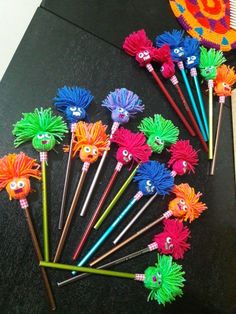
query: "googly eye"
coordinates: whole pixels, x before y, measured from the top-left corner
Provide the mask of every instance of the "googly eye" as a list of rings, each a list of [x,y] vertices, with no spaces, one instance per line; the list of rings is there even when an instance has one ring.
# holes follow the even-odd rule
[[[44,134],[38,134],[37,137],[39,139],[43,139],[44,138]]]
[[[139,58],[143,58],[144,56],[144,55],[141,51],[138,55]]]
[[[172,241],[171,237],[168,237],[167,236],[166,241],[168,244],[172,243]]]
[[[157,283],[159,284],[157,285],[161,285],[162,282],[161,279],[158,279]]]
[[[93,151],[92,151],[94,155],[97,155],[98,153],[97,149],[93,149]]]
[[[26,184],[22,181],[18,181],[17,185],[18,185],[19,188],[23,188],[25,185]]]
[[[71,108],[70,106],[70,110],[73,112],[76,111],[77,107],[76,106],[72,106]]]
[[[185,202],[182,198],[180,201],[180,204],[184,205],[185,203]]]
[[[169,246],[169,250],[173,250],[174,246],[175,245],[171,244]]]
[[[162,276],[160,272],[157,272],[157,277],[159,278],[163,277]]]
[[[45,134],[45,137],[49,139],[51,138],[51,134],[47,134],[49,133]]]
[[[196,56],[191,56],[191,60],[196,60]]]
[[[153,185],[151,188],[151,192],[154,192],[155,191],[155,187]]]
[[[185,211],[187,210],[187,206],[185,205],[181,208]]]
[[[15,182],[11,182],[10,185],[10,189],[15,190],[17,185],[16,184]]]
[[[84,147],[84,151],[87,153],[90,153],[91,151],[90,147]]]
[[[149,55],[149,53],[146,49],[143,53],[145,56]]]
[[[155,140],[159,145],[165,144],[164,143],[164,141],[162,140],[157,136],[156,135]]]
[[[132,160],[132,154],[129,154],[128,157],[129,160]]]
[[[182,53],[184,51],[183,47],[179,47],[179,49]]]
[[[174,51],[174,53],[177,53],[175,54],[179,53],[179,49],[177,48],[175,48]]]
[[[183,161],[183,166],[186,167],[187,167],[187,162],[185,161]]]
[[[127,150],[123,150],[123,153],[122,151],[123,156],[128,156],[128,151]]]
[[[146,184],[148,185],[146,186],[152,186],[152,184],[151,180],[147,180]]]
[[[163,72],[164,70],[164,66],[161,66],[160,71]]]
[[[124,111],[124,109],[120,107],[119,106],[118,111],[121,113],[125,112]]]

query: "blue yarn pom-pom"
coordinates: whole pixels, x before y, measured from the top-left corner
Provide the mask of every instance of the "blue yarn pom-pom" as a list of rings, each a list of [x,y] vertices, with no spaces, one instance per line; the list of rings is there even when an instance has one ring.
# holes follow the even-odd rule
[[[148,162],[141,164],[137,171],[137,173],[134,178],[134,182],[138,182],[139,190],[145,195],[151,195],[157,193],[164,196],[170,193],[172,190],[174,186],[174,179],[172,175],[171,176],[171,171],[166,168],[165,165],[160,163],[156,161],[148,161]]]
[[[166,44],[170,45],[171,53],[172,60],[177,62],[179,61],[183,61],[184,59],[184,40],[183,35],[184,37],[184,31],[182,31],[174,29],[172,32],[167,32],[167,31],[162,34],[157,36],[155,40],[155,46],[160,47],[161,47]]]
[[[184,40],[184,50],[185,62],[186,68],[190,69],[198,66],[200,59],[200,44],[199,40],[195,38],[191,38],[190,36],[186,36]]]
[[[128,122],[130,118],[134,117],[138,112],[142,112],[144,109],[144,105],[142,104],[142,100],[134,93],[125,88],[121,88],[111,92],[110,92],[106,99],[102,102],[102,106],[108,108],[112,113],[112,120],[119,123],[124,124]]]
[[[93,96],[89,90],[83,88],[77,87],[79,86],[71,87],[65,86],[63,87],[58,89],[56,97],[54,99],[54,104],[57,110],[65,114],[66,118],[69,123],[75,123],[81,120],[83,120],[87,118],[87,114],[86,110],[90,104],[94,97]]]

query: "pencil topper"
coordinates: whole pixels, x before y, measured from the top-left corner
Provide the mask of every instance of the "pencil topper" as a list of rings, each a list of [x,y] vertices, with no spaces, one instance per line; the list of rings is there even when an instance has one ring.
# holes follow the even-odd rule
[[[160,115],[156,114],[152,117],[147,117],[143,119],[138,127],[139,130],[143,132],[148,139],[147,140],[148,145],[152,148],[153,152],[161,153],[165,147],[167,147],[172,144],[176,142],[178,140],[179,130],[171,121],[164,118]]]
[[[185,60],[184,60],[186,68],[190,69],[198,66],[200,58],[200,43],[198,39],[190,37],[191,36],[186,36],[184,40],[184,52]]]
[[[80,120],[76,125],[74,130],[75,136],[73,144],[73,158],[78,152],[81,161],[91,163],[95,162],[98,158],[98,157],[102,155],[105,150],[109,150],[109,137],[106,133],[107,126],[100,121],[93,123],[87,123]],[[68,152],[68,147],[64,150]]]
[[[195,167],[198,163],[198,153],[191,145],[189,140],[179,140],[168,149],[168,150],[171,154],[171,158],[168,162],[168,167],[171,167],[173,171],[175,171],[177,175],[183,175],[187,173],[193,172],[194,174]]]
[[[139,191],[140,191],[145,195],[152,195],[156,193],[157,193],[164,196],[170,193],[172,190],[174,183],[174,179],[169,170],[162,164],[156,161],[148,161],[148,162],[141,164],[137,171],[136,175],[134,177],[134,182],[137,182],[139,187]]]
[[[41,179],[41,174],[39,169],[40,165],[36,161],[36,160],[31,158],[24,154],[25,153],[20,152],[19,154],[9,154],[0,159],[0,191],[5,187],[11,201],[13,199],[20,200],[26,198],[31,190],[29,177],[33,177],[39,180]]]
[[[206,79],[207,80],[211,80],[215,79],[217,73],[217,69],[220,65],[226,61],[225,57],[223,55],[222,51],[218,51],[213,48],[212,48],[208,50],[204,47],[202,45],[200,48],[200,61],[199,66],[202,77]]]
[[[171,50],[171,54],[172,60],[176,62],[183,61],[184,59],[184,40],[183,35],[184,37],[184,31],[182,31],[174,29],[172,32],[167,32],[167,31],[162,34],[157,36],[155,40],[155,46],[160,47],[162,47],[164,45],[169,45]]]
[[[165,303],[174,301],[177,296],[182,296],[183,292],[182,289],[184,285],[183,283],[185,280],[183,276],[186,272],[182,271],[182,266],[174,262],[172,256],[158,255],[158,259],[157,263],[153,266],[148,267],[145,271],[145,275],[144,284],[146,288],[151,290],[147,300],[154,300],[161,304],[165,305]]]
[[[45,152],[49,151],[54,148],[56,144],[61,142],[64,136],[64,133],[67,133],[68,131],[67,127],[62,118],[58,116],[54,116],[52,113],[51,108],[46,109],[40,108],[41,109],[36,108],[34,112],[28,113],[23,113],[23,118],[16,123],[12,132],[16,137],[14,143],[15,147],[19,146],[23,143],[32,140],[32,144],[35,149],[40,152]]]
[[[223,64],[219,67],[217,69],[217,73],[216,77],[214,81],[214,89],[215,93],[219,96],[230,96],[231,94],[231,88],[236,82],[236,76],[233,66],[232,68]]]
[[[63,113],[70,124],[75,123],[81,120],[86,119],[87,119],[88,116],[86,111],[94,97],[93,96],[89,90],[77,86],[71,87],[65,86],[63,87],[58,89],[56,97],[52,100],[54,100],[54,104],[57,110]]]
[[[112,113],[111,117],[113,121],[122,124],[129,122],[129,119],[134,117],[138,112],[142,112],[144,110],[144,106],[142,103],[141,99],[134,93],[125,88],[121,88],[111,92],[110,92],[106,99],[102,102],[102,106],[107,107]]]
[[[163,221],[164,227],[163,232],[160,233],[155,235],[153,240],[154,240],[157,245],[158,249],[159,252],[163,254],[168,254],[172,255],[175,259],[181,259],[183,258],[186,251],[190,249],[190,244],[187,242],[190,236],[190,231],[188,227],[184,226],[183,222],[177,219],[167,219]]]
[[[147,162],[152,152],[150,148],[146,143],[146,139],[143,133],[139,132],[140,133],[134,133],[122,127],[121,126],[114,134],[111,140],[113,142],[114,142],[119,145],[119,147],[116,154],[116,158],[118,162],[120,162],[125,165],[133,161],[138,162],[136,163],[143,162]]]
[[[176,218],[178,218],[184,221],[189,221],[190,223],[194,220],[199,217],[204,210],[207,209],[206,204],[199,201],[199,200],[202,195],[203,194],[199,192],[197,193],[196,194],[194,188],[190,187],[187,183],[184,183],[179,185],[175,185],[172,192],[176,195],[175,199],[169,202],[168,208]]]

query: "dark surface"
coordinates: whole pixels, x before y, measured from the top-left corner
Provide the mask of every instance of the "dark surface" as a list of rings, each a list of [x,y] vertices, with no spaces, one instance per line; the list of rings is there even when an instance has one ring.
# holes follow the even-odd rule
[[[215,177],[207,177],[207,157],[201,150],[200,155],[200,163],[195,176],[176,178],[176,183],[187,182],[205,194],[204,200],[209,208],[200,219],[191,225],[192,238],[191,242],[192,248],[182,263],[186,274],[186,283],[183,296],[164,308],[153,302],[146,303],[148,292],[140,283],[122,279],[94,276],[64,288],[57,288],[56,283],[71,275],[63,272],[51,270],[49,272],[57,302],[57,313],[184,313],[236,313],[236,256],[235,249],[236,243],[235,204],[230,106],[226,104],[223,119],[223,126]],[[0,155],[13,151],[12,123],[20,119],[22,112],[32,111],[36,106],[50,106],[57,88],[65,84],[72,85],[77,84],[92,90],[95,100],[89,110],[92,122],[100,119],[110,124],[109,113],[99,106],[110,90],[123,86],[136,92],[146,105],[146,112],[128,125],[134,131],[142,117],[159,113],[172,120],[180,129],[180,138],[187,139],[188,135],[148,73],[136,65],[134,61],[117,48],[43,9],[38,9],[0,85],[1,101],[0,111],[1,117],[0,129],[2,136]],[[10,203],[5,192],[1,192],[1,211],[0,226],[1,242],[1,313],[49,313],[33,252],[24,217],[16,201]],[[152,10],[143,3],[143,9],[135,7],[140,14],[135,19],[130,11],[134,6],[133,2],[119,2],[119,8],[122,12],[122,21],[113,15],[111,9],[116,8],[114,1],[96,12],[96,4],[91,2],[86,15],[83,9],[85,5],[81,0],[77,6],[71,1],[62,6],[62,1],[56,2],[62,16],[76,23],[81,17],[81,26],[119,47],[125,35],[136,28],[143,27],[150,29],[150,34],[154,36],[157,23],[160,32],[167,26],[159,22]],[[51,255],[54,254],[59,237],[57,228],[66,157],[58,146],[57,153],[51,151],[48,169],[47,167],[51,244]],[[68,263],[82,231],[98,201],[102,188],[108,180],[115,164],[114,149],[110,155],[89,210],[85,218],[79,217],[80,205],[61,261]],[[40,183],[32,182],[36,192],[29,197],[32,213],[42,244],[41,191]],[[147,266],[155,264],[156,254],[151,253],[116,267],[116,270],[142,273]],[[136,191],[136,186],[132,183],[116,209],[98,233],[94,231],[85,248],[83,254],[103,231]],[[151,221],[165,209],[170,197],[153,204],[142,219],[130,233]],[[114,257],[122,256],[127,253],[145,247],[151,240],[154,233],[161,231],[161,225],[155,229],[117,253]],[[81,167],[81,163],[75,160],[73,166],[73,178],[68,204],[69,206]],[[166,13],[158,15],[172,26],[176,23],[166,4]],[[97,254],[98,256],[112,246],[111,242],[122,228],[123,223]],[[29,143],[21,147],[28,155],[38,158],[37,154]],[[127,168],[122,173],[116,185],[117,189],[127,176]],[[88,176],[87,184],[90,184],[96,166],[93,166]],[[168,153],[157,158],[161,161],[168,161]],[[190,139],[195,148],[201,148],[196,139]],[[171,86],[167,85],[172,94],[176,93]],[[86,192],[85,187],[81,199],[81,204]],[[142,14],[147,17],[140,20]],[[145,201],[140,202],[139,208]],[[78,14],[78,19],[73,19]],[[56,3],[51,1],[52,6]]]

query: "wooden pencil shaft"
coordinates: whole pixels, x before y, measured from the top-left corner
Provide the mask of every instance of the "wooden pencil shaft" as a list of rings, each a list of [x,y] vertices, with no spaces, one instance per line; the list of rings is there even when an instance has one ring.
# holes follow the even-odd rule
[[[216,160],[218,150],[220,134],[221,130],[222,119],[223,111],[224,104],[221,102],[220,104],[218,120],[217,124],[217,128],[215,141],[214,152],[213,159],[211,164],[210,175],[214,175],[215,170]]]
[[[41,163],[42,175],[42,191],[43,209],[43,231],[44,249],[44,257],[45,261],[49,261],[49,241],[48,222],[48,217],[47,198],[47,190],[46,171],[46,161],[42,161]]]
[[[62,232],[61,236],[56,252],[54,259],[54,262],[57,262],[60,258],[62,251],[64,247],[65,241],[67,237],[70,226],[76,207],[80,194],[82,190],[83,186],[87,173],[87,171],[82,171],[76,190],[67,218]]]
[[[234,161],[235,179],[235,183],[236,181],[236,90],[235,88],[232,92],[231,99],[231,103],[232,119],[232,123],[233,137],[234,155]]]
[[[24,213],[27,223],[34,249],[38,262],[39,262],[43,259],[39,244],[36,234],[36,233],[31,217],[29,210],[29,208],[24,208]],[[52,292],[47,274],[45,269],[41,267],[40,270],[41,270],[41,274],[44,284],[47,296],[52,310],[55,310],[56,308],[54,297]]]
[[[65,211],[65,207],[67,196],[68,187],[69,183],[70,171],[71,167],[72,155],[73,144],[74,136],[74,132],[71,132],[71,138],[69,150],[67,164],[65,178],[63,191],[62,200],[61,204],[59,221],[58,228],[60,230],[63,228]]]
[[[115,247],[104,254],[92,262],[90,264],[91,267],[95,265],[102,260],[115,252],[138,237],[149,230],[153,227],[155,226],[164,219],[165,219],[165,216],[163,214],[162,216],[154,221],[137,232],[119,244],[115,246]]]
[[[209,90],[209,114],[208,118],[209,128],[209,147],[208,158],[211,159],[213,158],[213,87],[210,87]]]

